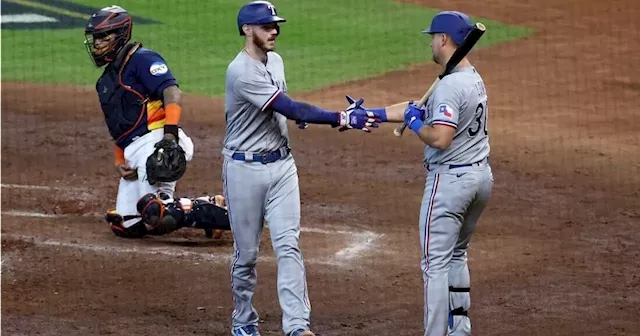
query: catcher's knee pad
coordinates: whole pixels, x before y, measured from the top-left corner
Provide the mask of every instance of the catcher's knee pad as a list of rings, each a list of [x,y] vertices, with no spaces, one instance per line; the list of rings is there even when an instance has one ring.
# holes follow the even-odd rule
[[[449,286],[450,300],[449,305],[450,309],[449,316],[449,335],[455,336],[470,335],[471,331],[471,323],[468,315],[468,311],[470,307],[470,288],[466,287],[453,287]]]
[[[123,223],[127,220],[133,219],[137,217],[133,216],[122,216],[113,210],[108,211],[105,216],[105,220],[110,224],[111,229],[113,233],[120,237],[127,238],[141,238],[148,233],[144,224],[141,220],[128,227],[124,227]]]
[[[137,209],[142,217],[142,221],[153,228],[151,234],[160,235],[174,231],[182,226],[185,218],[185,214],[181,207],[165,195],[161,194],[157,195],[152,193],[148,193],[141,197],[137,203]]]

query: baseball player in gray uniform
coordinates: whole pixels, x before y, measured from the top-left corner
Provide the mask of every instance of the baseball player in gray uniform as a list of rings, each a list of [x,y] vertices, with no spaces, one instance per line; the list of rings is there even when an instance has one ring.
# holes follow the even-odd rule
[[[488,161],[490,149],[487,122],[487,94],[483,80],[473,65],[465,57],[451,74],[440,80],[425,106],[415,106],[413,102],[396,104],[383,108],[360,108],[375,112],[383,122],[403,122],[425,143],[424,162],[427,174],[419,221],[419,228],[422,253],[421,267],[423,272],[424,292],[424,314],[425,336],[470,335],[471,323],[468,314],[470,306],[470,277],[467,262],[467,250],[472,234],[481,215],[491,196],[493,177]],[[429,28],[423,32],[432,35],[431,45],[434,61],[444,68],[456,49],[474,26],[467,15],[453,11],[444,11],[434,17]]]
[[[258,314],[252,303],[257,277],[255,269],[263,220],[267,221],[273,247],[277,260],[277,287],[282,316],[283,332],[288,336],[310,336],[310,303],[308,295],[304,262],[299,246],[300,224],[300,197],[297,170],[294,159],[290,151],[287,119],[294,120],[303,128],[308,123],[323,124],[340,127],[340,131],[354,128],[370,132],[369,128],[377,127],[375,113],[358,109],[362,101],[354,102],[344,111],[326,111],[307,103],[295,101],[288,97],[283,60],[274,50],[276,39],[280,31],[279,23],[286,20],[278,16],[274,5],[265,1],[253,1],[240,8],[237,20],[239,34],[245,37],[245,46],[227,68],[225,100],[226,132],[222,153],[224,159],[222,177],[229,218],[234,238],[234,255],[231,265],[231,281],[234,305],[232,333],[239,336],[258,336]]]

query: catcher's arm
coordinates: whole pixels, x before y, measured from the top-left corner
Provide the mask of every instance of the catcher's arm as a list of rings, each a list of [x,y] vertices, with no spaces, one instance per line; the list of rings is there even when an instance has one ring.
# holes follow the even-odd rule
[[[178,125],[180,120],[181,114],[181,103],[182,93],[176,84],[168,87],[163,90],[163,100],[166,117],[166,120],[164,128],[165,138],[171,138],[172,135],[174,140],[178,140]]]

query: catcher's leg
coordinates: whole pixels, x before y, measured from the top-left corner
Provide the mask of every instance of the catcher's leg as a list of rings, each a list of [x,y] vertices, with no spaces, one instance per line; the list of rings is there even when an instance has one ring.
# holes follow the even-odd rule
[[[147,232],[145,226],[138,214],[135,203],[139,194],[139,180],[129,181],[121,177],[119,184],[116,202],[116,208],[109,210],[105,216],[105,220],[110,224],[111,229],[117,236],[125,238],[142,238]]]
[[[212,230],[230,230],[227,210],[224,208],[215,204],[210,197],[203,197],[193,200],[186,198],[173,199],[163,194],[148,193],[141,198],[137,204],[137,208],[146,224],[152,228],[149,233],[156,235],[161,235],[169,233],[183,227],[203,228],[210,238]]]
[[[138,216],[123,216],[117,213],[116,209],[110,209],[105,216],[105,220],[109,223],[113,233],[120,237],[125,238],[141,238],[148,233],[145,225],[142,221]],[[132,221],[134,223],[126,227],[122,224],[128,220]]]

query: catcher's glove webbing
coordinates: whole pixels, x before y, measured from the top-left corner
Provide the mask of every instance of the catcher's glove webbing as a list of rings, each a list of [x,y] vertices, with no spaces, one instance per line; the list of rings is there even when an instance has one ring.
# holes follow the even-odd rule
[[[173,182],[182,177],[186,170],[187,163],[185,153],[175,140],[164,139],[155,144],[156,150],[147,159],[146,165],[147,179],[150,184],[155,184],[158,182]]]

